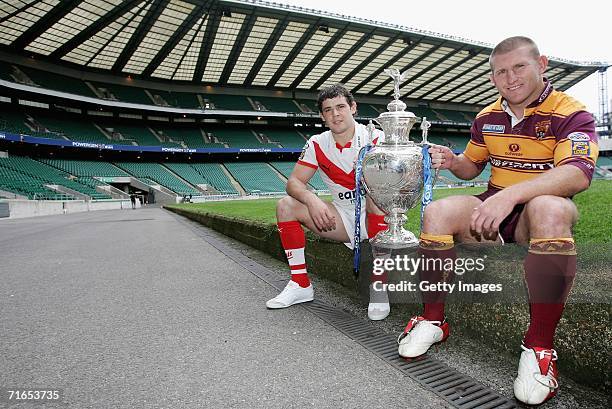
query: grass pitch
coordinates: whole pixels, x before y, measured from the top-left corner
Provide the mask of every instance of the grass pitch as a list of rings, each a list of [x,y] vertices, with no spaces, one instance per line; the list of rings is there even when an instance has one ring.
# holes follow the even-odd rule
[[[577,242],[582,244],[591,243],[612,243],[612,181],[606,180],[595,180],[588,190],[575,196],[574,200],[580,213],[580,218],[574,230],[574,235]],[[175,205],[178,207],[197,212],[221,214],[227,216],[273,224],[276,223],[275,208],[278,198],[271,199],[241,200]],[[469,188],[434,189],[434,200],[451,195],[470,195],[479,193],[485,190],[485,187]],[[408,229],[414,232],[420,231],[420,205],[408,212]],[[331,200],[331,197],[322,197],[326,200]]]

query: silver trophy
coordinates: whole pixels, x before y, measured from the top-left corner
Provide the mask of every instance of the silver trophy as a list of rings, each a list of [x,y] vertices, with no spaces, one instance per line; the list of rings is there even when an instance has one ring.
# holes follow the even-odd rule
[[[423,189],[423,156],[422,147],[427,141],[427,131],[430,125],[423,117],[422,126],[423,135],[421,143],[415,143],[409,140],[409,133],[414,124],[422,121],[414,113],[406,111],[406,104],[399,100],[400,95],[399,88],[406,73],[401,74],[397,69],[386,69],[385,72],[393,78],[395,91],[393,100],[387,105],[388,111],[381,114],[375,120],[382,128],[385,135],[385,140],[374,147],[365,155],[362,164],[362,183],[375,204],[385,213],[385,222],[389,225],[388,229],[377,234],[371,241],[372,249],[398,249],[418,246],[418,240],[414,234],[403,227],[407,218],[404,214],[420,200]]]

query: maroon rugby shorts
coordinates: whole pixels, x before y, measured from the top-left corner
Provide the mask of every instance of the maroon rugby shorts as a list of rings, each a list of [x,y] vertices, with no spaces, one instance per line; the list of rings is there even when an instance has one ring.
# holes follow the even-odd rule
[[[518,224],[519,217],[522,212],[524,208],[525,204],[517,204],[513,209],[508,216],[504,219],[500,225],[499,229],[499,233],[505,243],[511,243],[515,242],[514,233]],[[480,194],[473,196],[484,202],[488,198],[500,191],[501,190],[489,187],[486,191]]]

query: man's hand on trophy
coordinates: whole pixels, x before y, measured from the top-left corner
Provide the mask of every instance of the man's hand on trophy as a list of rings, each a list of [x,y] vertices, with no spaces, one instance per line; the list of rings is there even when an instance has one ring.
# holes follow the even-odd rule
[[[308,204],[309,213],[314,223],[316,228],[320,231],[326,232],[330,231],[335,230],[336,226],[336,222],[335,217],[327,205],[321,200],[317,198],[318,200],[313,201]]]
[[[429,149],[432,161],[432,167],[435,169],[450,169],[453,163],[455,156],[451,149],[445,146],[439,145],[432,145]]]

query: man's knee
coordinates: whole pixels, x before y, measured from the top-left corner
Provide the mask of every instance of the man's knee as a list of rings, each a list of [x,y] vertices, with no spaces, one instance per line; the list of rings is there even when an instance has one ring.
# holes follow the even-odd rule
[[[529,229],[531,233],[530,237],[536,237],[563,234],[561,233],[569,234],[574,223],[577,217],[577,211],[575,206],[569,199],[556,196],[546,195],[542,195],[530,200],[525,207],[525,211],[528,218]]]
[[[468,196],[452,196],[431,202],[425,209],[424,216],[424,227],[427,232],[432,232],[429,230],[445,230],[445,234],[453,234],[463,220],[469,219],[470,211],[474,206],[470,201],[472,197]],[[438,234],[442,231],[436,231]]]
[[[277,217],[280,221],[292,219],[295,219],[295,209],[297,200],[290,196],[285,196],[278,201],[276,207],[276,211]]]

